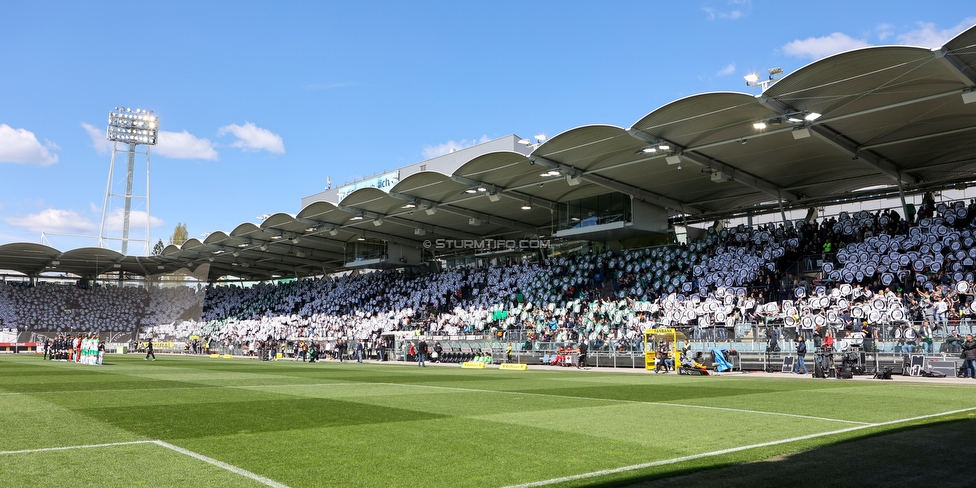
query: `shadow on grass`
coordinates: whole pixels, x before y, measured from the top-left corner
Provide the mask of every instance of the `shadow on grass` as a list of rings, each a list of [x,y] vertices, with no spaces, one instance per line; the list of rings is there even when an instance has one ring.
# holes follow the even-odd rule
[[[906,486],[971,487],[976,483],[970,467],[974,456],[971,448],[976,441],[976,420],[958,419],[918,426],[911,426],[850,438],[814,449],[755,462],[710,464],[708,458],[665,473],[634,476],[592,483],[578,481],[571,486],[644,488],[665,487],[720,486],[724,488],[768,486],[812,487],[837,486],[879,487]]]

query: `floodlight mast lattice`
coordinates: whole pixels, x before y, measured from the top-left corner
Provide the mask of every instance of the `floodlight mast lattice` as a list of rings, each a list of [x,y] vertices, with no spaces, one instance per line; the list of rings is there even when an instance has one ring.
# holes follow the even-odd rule
[[[121,253],[126,256],[128,250],[131,206],[131,198],[144,198],[146,214],[144,248],[144,253],[148,254],[151,246],[150,193],[150,146],[156,145],[158,134],[158,117],[151,111],[116,106],[114,111],[109,112],[106,139],[114,143],[103,207],[99,238],[99,247],[105,247],[105,240],[113,240],[106,235],[106,223],[108,215],[108,205],[111,197],[124,197],[124,206]],[[146,167],[146,188],[144,196],[133,195],[133,183],[135,160],[138,145],[145,145]],[[126,188],[124,194],[112,193],[116,156],[119,152],[127,152]]]

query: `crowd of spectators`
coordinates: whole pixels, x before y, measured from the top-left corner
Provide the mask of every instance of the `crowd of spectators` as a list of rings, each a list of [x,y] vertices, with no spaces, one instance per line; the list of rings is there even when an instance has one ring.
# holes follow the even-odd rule
[[[182,286],[159,288],[105,286],[85,287],[41,282],[33,286],[24,282],[2,282],[0,286],[0,323],[4,327],[28,330],[63,331],[123,331],[169,323],[182,319],[198,317],[205,297],[203,290]]]
[[[809,337],[822,330],[863,334],[876,340],[916,338],[923,348],[926,333],[948,335],[950,329],[968,328],[973,312],[973,263],[976,258],[975,202],[937,203],[928,195],[917,214],[903,217],[896,211],[843,213],[834,218],[757,226],[710,227],[703,237],[687,244],[612,252],[586,252],[503,266],[424,272],[408,268],[249,286],[209,286],[198,290],[186,287],[142,289],[105,286],[88,289],[61,285],[0,284],[0,319],[5,327],[51,330],[130,330],[137,326],[145,335],[180,339],[194,336],[230,346],[290,338],[341,338],[373,344],[383,332],[414,330],[425,335],[493,334],[515,330],[532,340],[559,342],[586,339],[596,348],[609,341],[621,348],[637,347],[645,329],[661,325],[684,328],[691,337],[720,341],[749,330],[755,338],[766,333],[758,327],[772,324]]]

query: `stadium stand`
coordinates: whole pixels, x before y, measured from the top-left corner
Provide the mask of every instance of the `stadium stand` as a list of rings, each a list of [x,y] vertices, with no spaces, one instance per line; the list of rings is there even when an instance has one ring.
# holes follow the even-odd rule
[[[973,270],[976,257],[976,203],[946,202],[923,207],[911,223],[894,211],[843,213],[835,218],[756,227],[710,228],[704,238],[682,245],[597,253],[588,252],[499,267],[463,268],[432,272],[390,270],[250,286],[208,286],[199,290],[183,286],[150,289],[101,286],[86,289],[68,285],[8,283],[0,284],[0,318],[7,327],[40,331],[114,331],[138,328],[144,336],[187,343],[195,336],[216,347],[235,347],[240,354],[272,341],[363,339],[372,353],[384,333],[405,332],[452,339],[472,334],[485,339],[468,345],[446,340],[445,361],[461,361],[481,352],[501,351],[500,335],[566,349],[585,339],[593,351],[640,351],[645,328],[667,326],[681,329],[693,340],[706,343],[763,342],[770,327],[789,341],[800,334],[817,340],[827,333],[853,346],[889,344],[892,352],[915,350],[935,354],[934,343],[951,332],[970,333],[973,314]],[[539,361],[553,363],[551,352],[538,348]]]

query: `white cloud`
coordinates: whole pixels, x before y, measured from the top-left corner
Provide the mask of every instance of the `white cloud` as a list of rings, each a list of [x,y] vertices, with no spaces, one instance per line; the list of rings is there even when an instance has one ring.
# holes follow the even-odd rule
[[[93,147],[98,155],[106,155],[111,153],[113,145],[111,141],[107,140],[105,132],[101,129],[95,127],[82,121],[81,125],[87,133],[91,139]]]
[[[52,143],[41,144],[33,133],[24,129],[15,129],[5,124],[0,124],[0,163],[34,164],[40,166],[47,166],[58,162],[58,155],[50,153],[50,149],[58,147]]]
[[[243,126],[235,124],[228,125],[220,128],[217,135],[222,136],[230,133],[239,139],[230,146],[241,148],[245,150],[254,151],[264,150],[269,152],[281,154],[285,152],[285,150],[281,136],[266,129],[260,128],[251,122],[246,122]]]
[[[488,142],[490,140],[487,135],[483,135],[480,139],[474,139],[469,140],[463,139],[456,142],[452,140],[435,146],[425,146],[423,149],[423,154],[426,159],[429,159],[451,153],[461,149],[473,146],[477,144]]]
[[[153,152],[161,156],[179,159],[193,159],[218,160],[218,154],[210,140],[203,138],[198,138],[185,130],[182,132],[177,132],[159,131],[157,144],[154,148]]]
[[[708,20],[722,19],[731,20],[736,20],[745,16],[744,12],[735,7],[740,6],[750,8],[751,6],[751,0],[729,0],[725,3],[730,6],[733,6],[731,10],[726,10],[708,6],[701,8],[706,14]]]
[[[894,33],[895,27],[887,23],[878,25],[875,29],[875,33],[880,41],[886,41],[894,36],[897,44],[934,48],[940,47],[952,38],[976,23],[976,17],[968,17],[954,26],[944,29],[939,29],[931,22],[917,22],[917,29],[898,34]],[[826,36],[795,40],[782,47],[783,52],[788,55],[801,58],[820,59],[827,56],[849,50],[869,46],[865,40],[853,38],[843,33],[835,32]]]
[[[730,63],[721,69],[715,74],[718,76],[726,76],[730,75],[734,73],[736,68],[736,63]]]
[[[785,54],[796,57],[803,58],[819,59],[837,53],[857,48],[868,46],[869,44],[863,40],[853,38],[843,33],[836,32],[827,36],[817,37],[812,37],[801,40],[795,40],[787,44],[782,48]]]
[[[33,232],[44,232],[58,234],[84,234],[95,235],[99,231],[100,223],[100,215],[98,221],[73,210],[48,208],[37,213],[19,217],[12,217],[4,219],[6,223],[12,226],[25,228]],[[124,208],[115,208],[109,214],[106,220],[106,229],[117,230],[123,228],[124,216]],[[136,232],[143,230],[147,212],[139,210],[130,210],[130,229]],[[155,228],[165,225],[164,221],[158,218],[150,216],[150,225]]]
[[[901,44],[931,48],[937,48],[942,46],[949,40],[976,23],[976,17],[971,17],[965,19],[956,25],[945,29],[937,29],[934,23],[920,22],[917,24],[919,28],[905,33],[897,35],[897,40]]]
[[[890,37],[893,33],[894,26],[890,24],[885,23],[879,25],[876,29],[877,35],[880,41],[884,41]]]
[[[48,208],[38,213],[20,217],[12,217],[4,219],[9,225],[25,228],[34,232],[73,233],[90,233],[97,230],[97,224],[90,219],[72,210],[67,210]]]
[[[122,229],[124,222],[124,208],[114,208],[106,218],[106,229]],[[144,229],[147,215],[145,211],[137,210],[130,210],[130,229]],[[155,228],[165,225],[164,221],[154,216],[150,216],[149,221],[151,227]]]

